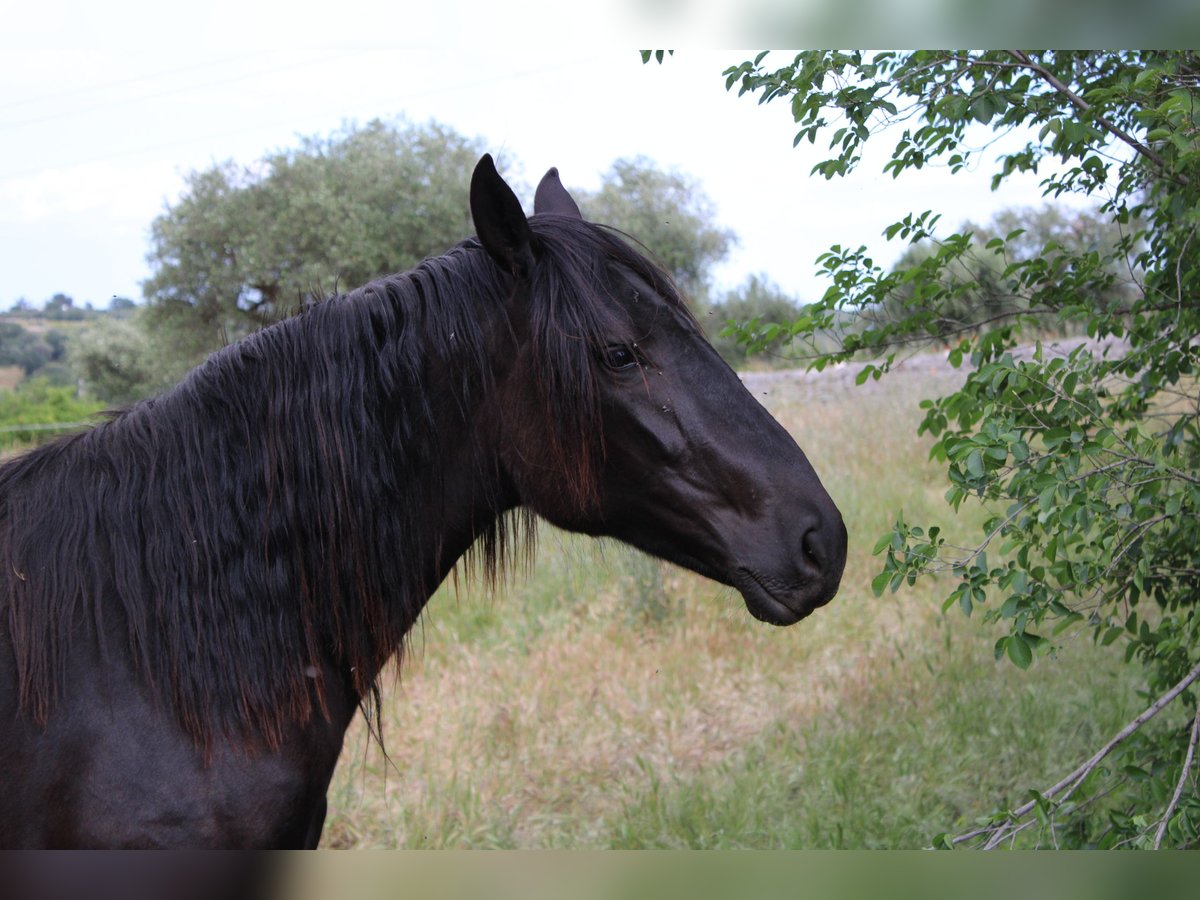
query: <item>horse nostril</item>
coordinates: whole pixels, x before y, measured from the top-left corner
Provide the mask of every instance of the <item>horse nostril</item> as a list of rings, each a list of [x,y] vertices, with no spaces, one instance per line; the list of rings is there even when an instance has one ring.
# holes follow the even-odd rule
[[[835,518],[819,521],[809,526],[801,538],[801,548],[804,565],[816,574],[824,578],[839,578],[845,563],[848,536],[840,515]]]
[[[798,522],[793,521],[792,556],[790,570],[804,607],[808,612],[831,601],[837,592],[844,572],[848,547],[848,534],[841,516],[835,507],[827,510],[810,511]]]
[[[822,553],[819,544],[818,530],[815,528],[810,528],[804,535],[802,539],[802,550],[804,555],[805,561],[815,569],[820,570],[823,562]]]

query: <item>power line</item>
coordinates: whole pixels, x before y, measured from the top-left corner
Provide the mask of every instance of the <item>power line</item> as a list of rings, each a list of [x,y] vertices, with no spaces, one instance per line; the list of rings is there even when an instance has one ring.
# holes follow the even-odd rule
[[[207,139],[234,137],[281,126],[295,120],[279,120],[269,121],[259,120],[253,127],[219,132],[210,132],[155,144],[143,145],[121,152],[64,163],[54,168],[67,168],[113,161],[195,143]],[[590,58],[575,60],[561,64],[512,72],[504,75],[440,86],[399,96],[393,102],[399,107],[413,100],[503,83],[531,77],[548,75],[579,67],[592,65],[596,60]],[[0,173],[0,181],[30,176],[45,171],[44,166],[24,170]],[[64,118],[87,111],[58,114],[54,118]],[[313,116],[326,116],[332,113],[314,112]],[[0,131],[6,126],[0,125]]]
[[[238,54],[191,65],[157,71],[108,82],[94,83],[41,94],[0,104],[0,111],[63,98],[81,94],[95,93],[144,81],[168,77],[179,74],[224,64],[232,60],[244,58],[242,54]]]
[[[348,56],[350,52],[342,52],[334,55],[256,71],[233,77],[187,85],[137,96],[124,98],[81,109],[49,114],[14,122],[0,123],[0,132],[9,131],[36,124],[79,116],[137,103],[214,87],[226,86],[266,76],[322,64]]]

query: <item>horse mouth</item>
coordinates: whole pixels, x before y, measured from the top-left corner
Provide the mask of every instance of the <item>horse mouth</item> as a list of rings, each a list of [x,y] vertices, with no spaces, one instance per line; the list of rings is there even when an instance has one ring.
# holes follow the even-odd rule
[[[739,568],[735,574],[734,585],[742,594],[749,612],[757,619],[772,625],[785,626],[794,624],[805,618],[825,602],[823,598],[813,598],[811,589],[786,585],[772,578],[746,568]]]

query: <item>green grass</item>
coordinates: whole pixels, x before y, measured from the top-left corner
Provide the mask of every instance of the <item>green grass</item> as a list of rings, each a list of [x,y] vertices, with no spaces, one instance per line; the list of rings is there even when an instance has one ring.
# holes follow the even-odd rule
[[[714,769],[697,777],[653,781],[614,824],[614,846],[626,848],[887,848],[928,846],[932,835],[999,805],[1018,805],[1029,787],[1044,787],[1062,775],[1067,760],[1096,748],[1121,726],[1125,711],[1119,703],[1094,708],[1096,699],[1114,691],[1127,696],[1128,687],[1106,659],[1098,667],[1091,651],[1024,674],[991,660],[989,649],[966,629],[942,628],[945,644],[913,655],[900,654],[859,682],[856,702],[839,705],[825,717],[801,723],[781,722]]]
[[[753,621],[736,593],[620,547],[543,529],[533,570],[493,593],[470,579],[435,596],[413,638],[398,680],[385,689],[386,761],[360,724],[352,728],[331,790],[325,847],[913,848],[1057,780],[1136,712],[1136,683],[1116,655],[1082,640],[1068,641],[1025,673],[992,658],[996,633],[957,612],[939,612],[948,584],[924,584],[876,599],[868,586],[879,564],[869,550],[900,508],[911,521],[936,522],[969,537],[980,515],[951,520],[942,500],[942,473],[927,460],[928,444],[915,439],[916,402],[944,376],[917,371],[859,390],[835,380],[781,384],[760,397],[796,436],[846,516],[852,547],[841,592],[832,604],[794,628],[778,629]]]

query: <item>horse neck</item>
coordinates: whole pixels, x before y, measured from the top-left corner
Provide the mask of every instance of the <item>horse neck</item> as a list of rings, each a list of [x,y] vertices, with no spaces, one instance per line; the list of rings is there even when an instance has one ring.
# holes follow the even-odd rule
[[[496,465],[493,431],[479,414],[495,378],[490,348],[504,341],[500,305],[463,298],[459,318],[434,317],[411,297],[380,289],[333,300],[221,352],[160,405],[175,407],[180,431],[197,436],[182,458],[196,457],[195,465],[174,467],[194,522],[233,518],[226,528],[199,535],[201,595],[219,596],[237,588],[222,607],[254,607],[246,619],[284,617],[293,624],[267,653],[275,659],[306,658],[347,680],[360,698],[372,691],[377,674],[398,649],[435,589],[478,537],[492,535],[512,500]]]
[[[452,308],[431,310],[428,284],[425,295],[393,288],[358,293],[316,311],[327,314],[303,327],[297,357],[311,381],[306,390],[307,402],[290,411],[311,424],[308,452],[320,461],[321,478],[309,481],[285,464],[274,495],[290,491],[307,531],[304,542],[328,564],[308,572],[311,579],[324,580],[335,600],[352,607],[377,640],[376,667],[392,655],[434,591],[481,535],[493,535],[500,517],[514,502],[496,464],[495,429],[484,409],[507,354],[496,353],[508,334],[502,306],[488,297],[458,296]],[[351,361],[340,373],[321,370],[307,363],[329,351],[333,334],[333,357]],[[344,636],[353,630],[352,623],[333,617],[334,631]]]

